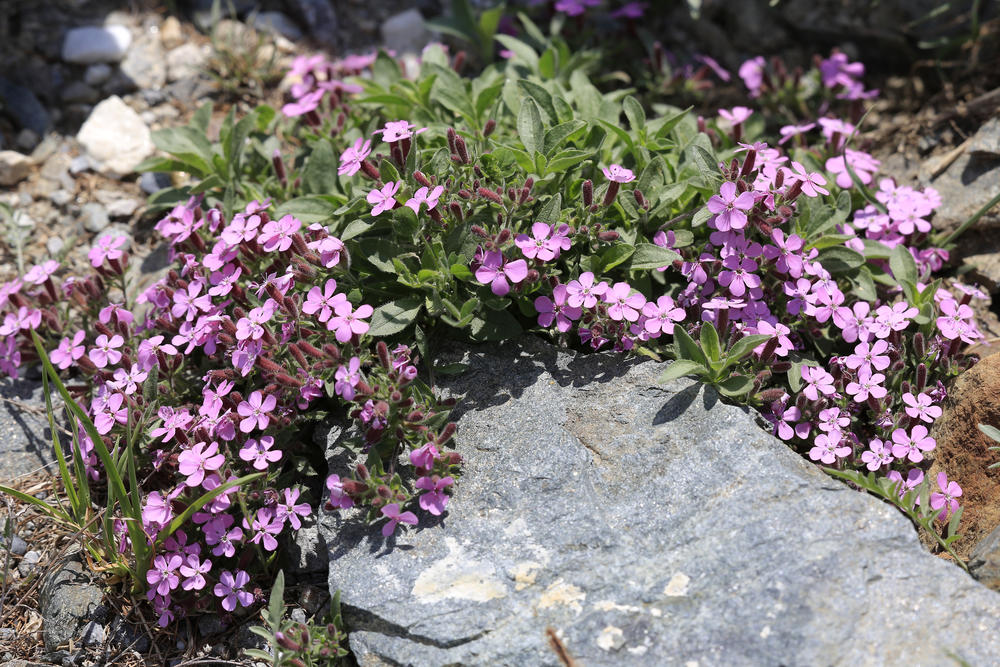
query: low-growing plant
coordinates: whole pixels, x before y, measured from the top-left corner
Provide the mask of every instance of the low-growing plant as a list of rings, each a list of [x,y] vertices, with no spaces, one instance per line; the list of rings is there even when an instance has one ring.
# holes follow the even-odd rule
[[[544,50],[510,36],[498,40],[514,55],[464,79],[440,45],[424,50],[418,71],[409,74],[386,52],[329,62],[324,56],[299,57],[292,66],[289,99],[279,112],[263,104],[241,120],[229,114],[215,143],[205,137],[212,108],[200,108],[188,126],[155,132],[155,144],[170,156],[148,160],[143,169],[188,172],[196,182],[156,194],[150,201],[166,213],[155,229],[169,244],[172,267],[164,278],[136,295],[131,290],[122,240],[101,236],[89,254],[95,273],[55,282],[58,262],[41,263],[0,288],[0,368],[13,375],[25,363],[39,361],[69,411],[74,488],[64,519],[81,523],[99,506],[102,526],[89,547],[94,557],[115,564],[152,603],[163,626],[180,616],[205,612],[239,613],[264,599],[259,585],[279,569],[278,538],[298,529],[320,500],[322,457],[308,442],[312,423],[332,416],[344,420],[350,466],[326,472],[325,509],[358,508],[389,540],[398,529],[444,513],[460,472],[461,455],[446,450],[457,428],[435,390],[436,377],[465,370],[438,360],[448,339],[488,343],[537,332],[578,350],[614,349],[674,360],[663,379],[692,374],[759,411],[789,447],[895,504],[924,530],[948,522],[940,543],[950,549],[960,488],[945,479],[934,494],[922,474],[947,381],[969,364],[962,346],[980,337],[969,304],[977,289],[933,277],[948,256],[929,236],[938,193],[875,180],[879,162],[847,145],[854,126],[831,118],[819,136],[781,148],[763,142],[750,108],[726,110],[712,126],[663,100],[646,107],[627,89],[602,90],[590,80],[588,58],[565,57],[559,40],[546,36]]]

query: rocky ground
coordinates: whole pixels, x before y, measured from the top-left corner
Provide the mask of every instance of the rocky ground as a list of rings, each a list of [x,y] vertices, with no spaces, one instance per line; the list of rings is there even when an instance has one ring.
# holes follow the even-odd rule
[[[434,0],[232,0],[233,16],[214,14],[210,1],[5,0],[0,23],[0,200],[15,212],[0,228],[0,280],[36,261],[54,257],[72,267],[86,262],[86,252],[98,234],[112,233],[130,238],[135,281],[152,280],[163,267],[165,253],[152,236],[147,196],[171,182],[170,174],[132,174],[134,166],[154,152],[149,132],[183,122],[201,104],[213,102],[217,120],[233,106],[242,111],[258,101],[281,102],[280,76],[295,54],[321,49],[337,54],[366,50],[384,41],[400,51],[418,50],[428,38],[418,19],[439,14],[447,3]],[[982,48],[953,63],[935,63],[943,83],[929,88],[909,36],[902,38],[878,12],[903,12],[909,21],[937,2],[881,2],[871,15],[839,11],[836,2],[783,2],[777,10],[763,3],[704,3],[706,20],[694,24],[682,10],[662,15],[664,40],[718,46],[718,59],[731,68],[757,50],[781,51],[790,59],[837,45],[862,58],[890,53],[919,64],[903,76],[890,55],[877,75],[885,94],[865,125],[876,129],[868,136],[886,170],[900,180],[938,188],[945,202],[935,223],[953,229],[1000,190],[1000,98],[994,53]],[[46,522],[28,506],[6,500],[11,529],[0,550],[0,571],[6,572],[0,600],[0,665],[23,658],[57,664],[175,664],[207,656],[238,659],[239,649],[255,640],[244,624],[226,628],[209,618],[171,635],[152,631],[153,622],[132,599],[105,597],[70,535]],[[951,398],[955,406],[983,406],[979,412],[962,412],[953,438],[940,437],[939,457],[951,476],[966,482],[966,533],[959,553],[972,554],[976,572],[993,587],[1000,588],[1000,533],[989,534],[1000,522],[1000,471],[985,468],[999,457],[972,422],[993,419],[999,372],[990,362]],[[38,378],[0,382],[0,467],[4,481],[37,498],[59,492],[43,466],[51,463]],[[643,629],[663,623],[638,588],[635,599],[609,599],[605,611],[628,615],[618,626],[598,614],[575,626],[590,663],[642,655]],[[953,263],[958,271],[1000,297],[1000,214],[995,211],[963,239]],[[360,601],[351,612],[364,631],[353,642],[354,649],[393,660],[413,647],[390,630],[420,610],[386,608],[384,598]],[[292,588],[302,617],[315,613],[326,600],[326,528],[306,530],[290,555],[299,562],[300,582]],[[576,597],[586,585],[558,572],[544,581],[551,618],[584,602]],[[442,661],[490,642],[440,634],[415,641]],[[532,591],[541,567],[514,572],[503,588],[525,584]],[[1000,322],[988,306],[980,312],[983,330],[1000,341]],[[454,598],[451,588],[437,588],[432,576],[427,593],[437,602]],[[973,586],[968,594],[993,615],[998,605]],[[475,596],[491,588],[478,571],[470,574]],[[585,446],[589,441],[571,428],[587,451],[570,451],[566,456],[602,457]],[[518,563],[485,564],[501,577]],[[759,656],[775,650],[760,628]],[[688,587],[669,578],[657,586],[676,592]],[[880,510],[872,520],[903,531]],[[341,563],[372,557],[367,548]],[[664,593],[673,605],[687,594]],[[649,608],[638,621],[631,607]],[[779,636],[786,645],[796,637],[790,632]],[[872,597],[889,589],[865,588]],[[540,650],[534,638],[525,652]],[[969,639],[955,630],[955,643]],[[499,604],[497,618],[510,611]],[[982,347],[984,356],[1000,347]]]

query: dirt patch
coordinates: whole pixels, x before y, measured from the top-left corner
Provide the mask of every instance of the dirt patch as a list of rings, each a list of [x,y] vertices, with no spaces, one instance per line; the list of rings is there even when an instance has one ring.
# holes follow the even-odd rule
[[[1000,451],[990,451],[989,447],[999,445],[978,431],[977,424],[982,423],[1000,427],[1000,355],[992,355],[985,358],[956,380],[946,400],[944,413],[931,432],[937,440],[934,460],[928,474],[933,481],[940,471],[946,472],[950,480],[956,480],[963,488],[963,514],[959,530],[963,537],[955,543],[956,552],[965,560],[976,544],[1000,524],[1000,468],[989,469],[989,465],[1000,460]]]

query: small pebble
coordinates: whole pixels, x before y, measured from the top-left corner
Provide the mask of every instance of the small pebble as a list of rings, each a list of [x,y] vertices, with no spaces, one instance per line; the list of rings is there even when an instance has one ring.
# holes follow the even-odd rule
[[[95,646],[102,645],[106,639],[106,632],[103,626],[94,621],[89,621],[84,627],[81,632],[81,637],[85,646]]]
[[[104,206],[95,202],[90,202],[83,206],[81,212],[84,228],[88,231],[94,233],[98,233],[104,230],[110,223],[108,213]]]
[[[108,80],[112,73],[112,69],[109,65],[102,63],[98,63],[88,67],[84,76],[84,82],[91,86],[99,86]]]
[[[82,172],[92,169],[92,164],[88,156],[82,155],[73,159],[70,164],[69,169],[71,174],[76,175]]]
[[[49,195],[50,202],[51,200],[54,205],[61,207],[66,205],[73,199],[73,195],[65,189],[60,189]]]
[[[27,544],[19,535],[13,535],[10,547],[10,553],[14,555],[23,556],[27,551]],[[0,537],[0,545],[6,546],[7,542],[6,537]]]

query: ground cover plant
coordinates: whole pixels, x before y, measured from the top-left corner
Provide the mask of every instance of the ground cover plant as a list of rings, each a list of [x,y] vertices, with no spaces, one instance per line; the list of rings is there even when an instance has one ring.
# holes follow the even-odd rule
[[[691,374],[760,412],[778,437],[828,471],[893,502],[948,550],[960,520],[958,481],[925,478],[926,456],[936,446],[927,429],[940,414],[947,381],[970,363],[962,348],[980,337],[969,304],[979,290],[935,277],[947,257],[946,240],[932,233],[937,196],[878,177],[879,162],[853,144],[864,98],[863,67],[835,51],[798,76],[783,76],[776,64],[753,58],[739,69],[749,104],[700,115],[671,105],[663,87],[601,89],[591,81],[600,61],[572,51],[555,21],[548,35],[522,14],[522,37],[498,36],[500,58],[469,79],[459,75],[464,57],[432,44],[411,73],[386,52],[332,61],[320,55],[295,60],[287,105],[227,117],[216,140],[207,138],[211,107],[201,108],[188,125],[153,135],[166,156],[148,160],[144,170],[189,172],[196,184],[162,191],[150,200],[164,212],[155,229],[169,244],[173,266],[162,281],[134,291],[123,239],[102,236],[90,252],[93,274],[69,277],[55,260],[39,264],[0,287],[0,368],[12,375],[35,361],[63,400],[72,443],[54,441],[70,504],[59,508],[24,495],[63,522],[83,527],[88,555],[150,601],[162,626],[197,613],[237,614],[265,600],[261,586],[281,567],[278,546],[326,496],[325,509],[361,507],[386,537],[445,512],[452,493],[460,493],[461,455],[448,449],[456,427],[434,390],[435,378],[464,369],[435,362],[443,340],[498,341],[534,332],[579,350],[610,350],[672,360],[663,381]],[[324,465],[302,434],[309,424],[329,416],[350,419],[356,428],[356,465],[317,479]],[[270,637],[283,633],[277,606],[270,614]],[[706,63],[719,79],[730,73]]]

